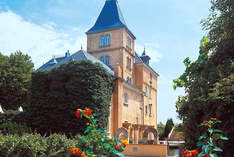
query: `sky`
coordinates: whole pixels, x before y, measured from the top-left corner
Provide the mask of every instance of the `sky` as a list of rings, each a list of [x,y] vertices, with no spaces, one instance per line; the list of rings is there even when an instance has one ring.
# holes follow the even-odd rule
[[[136,37],[135,45],[137,53],[141,54],[145,46],[146,52],[151,58],[150,64],[156,72],[160,75],[158,79],[158,122],[166,123],[167,119],[172,118],[175,123],[180,123],[176,110],[175,104],[179,95],[184,95],[184,89],[173,90],[173,79],[177,78],[184,72],[185,68],[182,61],[189,56],[193,61],[198,57],[199,47],[201,38],[207,33],[202,30],[200,21],[208,16],[210,5],[210,0],[118,0],[124,17],[128,27]],[[31,56],[36,69],[53,57],[51,56],[64,55],[68,49],[73,53],[81,49],[81,44],[86,50],[86,31],[93,26],[106,0],[0,0],[0,52],[6,55],[19,50]]]

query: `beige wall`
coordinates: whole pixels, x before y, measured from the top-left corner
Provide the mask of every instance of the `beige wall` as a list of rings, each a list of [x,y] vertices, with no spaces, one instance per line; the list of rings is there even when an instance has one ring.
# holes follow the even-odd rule
[[[142,156],[146,157],[149,156],[153,157],[151,156],[163,157],[167,157],[167,145],[148,145],[140,144],[136,145],[134,144],[130,144],[124,149],[126,150],[122,153],[126,156]]]

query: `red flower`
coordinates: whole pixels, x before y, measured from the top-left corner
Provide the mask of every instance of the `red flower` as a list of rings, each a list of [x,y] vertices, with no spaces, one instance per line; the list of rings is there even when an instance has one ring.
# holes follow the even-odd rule
[[[184,152],[185,157],[186,155],[187,154],[189,153],[189,150],[186,149]]]
[[[189,153],[184,156],[186,157],[193,157],[193,155],[190,151]]]
[[[73,154],[74,156],[78,156],[78,155],[80,152],[80,148],[74,148],[73,150]]]
[[[118,151],[119,149],[120,151],[121,147],[120,145],[116,145],[115,147]]]
[[[209,121],[206,120],[204,121],[203,122],[203,123],[207,123]]]
[[[87,116],[91,116],[93,111],[92,109],[85,108],[85,111],[84,111]]]
[[[207,126],[211,126],[210,122],[209,124],[208,122]]]
[[[72,154],[73,153],[73,149],[76,147],[72,146],[68,149],[69,154]]]
[[[218,120],[216,118],[211,118],[210,120],[214,121]]]
[[[193,150],[191,151],[192,155],[198,156],[197,155],[199,154],[197,150]]]
[[[209,157],[209,155],[205,154],[207,155],[203,155],[203,157]]]
[[[76,112],[77,119],[78,118],[80,118],[81,110],[79,108]]]

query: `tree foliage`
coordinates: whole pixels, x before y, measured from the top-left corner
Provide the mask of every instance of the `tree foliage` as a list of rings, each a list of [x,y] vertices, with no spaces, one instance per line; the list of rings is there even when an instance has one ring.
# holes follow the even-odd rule
[[[191,61],[188,57],[184,61],[186,69],[185,71],[178,79],[174,80],[174,88],[181,87],[185,88],[186,95],[178,98],[176,106],[179,117],[183,120],[184,126],[186,144],[189,149],[195,148],[198,138],[205,130],[198,130],[197,127],[202,120],[208,119],[211,117],[216,117],[224,122],[218,126],[223,129],[225,136],[229,137],[229,142],[223,145],[225,157],[229,154],[234,147],[231,143],[234,143],[234,121],[233,88],[234,78],[233,71],[234,63],[233,65],[234,43],[233,45],[234,37],[234,9],[233,11],[234,2],[229,0],[212,0],[211,13],[207,19],[202,21],[203,28],[208,31],[208,35],[201,40],[199,55],[196,61]]]
[[[107,125],[109,115],[110,101],[112,96],[114,80],[114,77],[105,70],[100,64],[89,61],[82,61],[78,62],[72,61],[67,64],[64,64],[57,68],[55,68],[50,71],[38,71],[34,72],[32,77],[31,102],[25,113],[25,118],[26,116],[28,126],[29,126],[43,134],[46,133],[64,133],[68,135],[74,135],[78,133],[82,134],[86,125],[87,121],[78,119],[75,116],[75,111],[79,108],[83,109],[86,107],[91,109],[98,114],[98,123],[101,128],[105,129]]]
[[[33,71],[34,64],[32,63],[31,58],[30,56],[26,55],[19,51],[18,51],[8,56],[4,56],[4,55],[0,53],[0,103],[5,110],[13,109],[13,110],[17,109],[25,104],[26,104],[28,98],[31,80],[31,75]]]
[[[174,126],[174,122],[173,122],[172,118],[171,118],[167,120],[165,127],[163,136],[165,137],[163,138],[167,138],[169,134]]]

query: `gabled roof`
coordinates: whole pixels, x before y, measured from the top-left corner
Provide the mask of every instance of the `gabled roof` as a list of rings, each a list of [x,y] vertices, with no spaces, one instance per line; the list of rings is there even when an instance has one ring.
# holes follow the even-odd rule
[[[53,68],[58,67],[62,64],[67,63],[71,61],[78,61],[85,60],[89,60],[95,63],[100,63],[110,74],[114,75],[114,71],[108,66],[93,56],[82,50],[81,50],[77,52],[68,57],[53,58],[53,59],[52,59],[45,64],[41,66],[38,70],[49,70]],[[53,60],[54,59],[57,61],[57,64],[51,64],[51,63]]]
[[[89,34],[101,32],[115,29],[120,28],[126,28],[126,29],[129,33],[135,40],[135,37],[127,27],[127,26],[124,19],[121,11],[117,0],[106,0],[105,4],[94,26],[89,30],[85,33]]]

